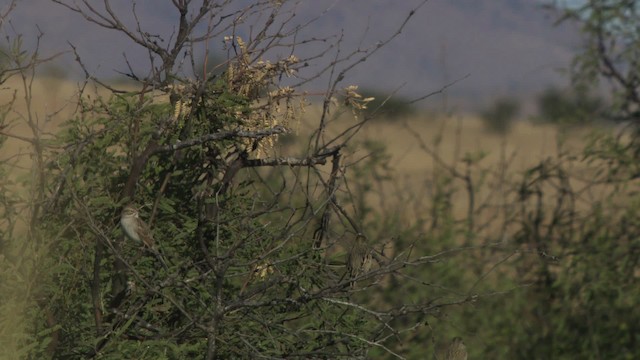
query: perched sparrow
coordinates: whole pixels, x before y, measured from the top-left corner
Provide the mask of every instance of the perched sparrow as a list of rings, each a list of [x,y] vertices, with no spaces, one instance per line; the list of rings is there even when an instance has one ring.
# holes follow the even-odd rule
[[[353,242],[348,254],[347,262],[346,266],[349,274],[352,279],[365,272],[370,270],[372,263],[372,259],[371,250],[368,246],[366,237],[362,234],[359,233]]]
[[[154,240],[149,227],[144,221],[139,218],[138,210],[131,204],[125,206],[121,214],[120,224],[126,236],[134,241],[143,243],[150,248],[153,248],[154,244]]]
[[[452,339],[450,343],[444,346],[437,352],[436,359],[439,360],[467,360],[467,348],[464,344],[461,337],[456,336]]]

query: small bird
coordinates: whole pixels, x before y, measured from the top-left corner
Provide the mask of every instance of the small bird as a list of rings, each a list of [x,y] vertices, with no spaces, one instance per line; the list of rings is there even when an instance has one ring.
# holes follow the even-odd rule
[[[122,229],[127,237],[137,242],[141,242],[148,247],[153,249],[154,245],[154,241],[149,226],[144,221],[139,218],[139,213],[136,207],[131,204],[127,204],[122,211],[120,222]]]
[[[351,279],[355,278],[361,274],[370,271],[372,264],[372,257],[371,250],[368,246],[366,237],[362,234],[358,233],[348,253],[347,263],[346,266]],[[355,283],[351,282],[352,288]]]
[[[454,337],[448,347],[445,354],[444,359],[447,360],[467,360],[468,356],[467,350],[465,345],[461,337]]]

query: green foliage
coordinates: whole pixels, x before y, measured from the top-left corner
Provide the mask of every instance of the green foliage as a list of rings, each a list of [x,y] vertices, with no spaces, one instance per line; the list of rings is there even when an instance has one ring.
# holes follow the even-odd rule
[[[638,90],[640,79],[637,75],[640,70],[640,65],[637,60],[640,56],[640,30],[638,17],[639,7],[638,1],[616,0],[590,1],[578,6],[569,2],[559,1],[553,1],[555,7],[562,15],[562,19],[573,21],[578,24],[585,39],[585,43],[580,54],[575,57],[572,68],[572,79],[576,87],[598,88],[601,82],[605,84],[611,101],[607,110],[608,116],[614,120],[628,120],[637,121],[637,111],[640,101]]]
[[[537,100],[538,110],[538,120],[542,122],[547,122],[560,125],[583,125],[596,122],[602,118],[603,104],[602,100],[589,94],[584,88],[577,88],[574,92],[570,93],[563,92],[555,88],[549,88],[540,95]]]
[[[633,359],[635,336],[639,319],[631,309],[637,296],[638,280],[631,270],[640,259],[640,254],[635,250],[640,232],[637,221],[638,201],[631,182],[619,187],[600,187],[609,196],[608,200],[583,204],[570,200],[576,193],[568,179],[573,175],[567,170],[576,167],[568,157],[561,157],[551,162],[543,163],[523,174],[519,204],[513,207],[523,209],[516,214],[517,227],[513,241],[521,245],[522,250],[508,257],[509,261],[493,271],[492,279],[502,288],[511,289],[505,296],[481,298],[474,309],[467,308],[460,314],[456,313],[455,321],[466,323],[466,331],[479,334],[487,345],[473,356],[502,359],[523,358],[550,359],[597,359]],[[611,176],[604,171],[598,174],[594,184]],[[602,170],[602,163],[596,161],[594,170]]]
[[[233,240],[247,242],[235,255],[228,269],[230,275],[227,281],[218,284],[213,276],[199,277],[198,265],[204,261],[200,245],[193,233],[199,218],[189,200],[193,189],[201,187],[199,179],[203,174],[203,162],[220,149],[200,146],[185,151],[183,161],[177,169],[172,165],[171,158],[162,155],[152,161],[153,166],[147,167],[140,178],[137,200],[141,204],[151,204],[162,183],[156,180],[172,171],[173,177],[161,200],[154,230],[169,267],[163,267],[151,256],[132,244],[121,244],[120,255],[129,263],[134,275],[126,302],[119,307],[123,314],[131,314],[155,326],[154,331],[140,329],[134,318],[127,319],[118,314],[104,318],[125,339],[108,343],[100,352],[107,358],[170,356],[167,358],[185,358],[203,352],[207,345],[206,331],[194,329],[183,335],[185,344],[170,345],[155,338],[155,334],[190,325],[183,308],[193,317],[203,317],[212,310],[212,301],[216,293],[236,297],[252,267],[252,261],[259,250],[273,239],[273,235],[255,231],[263,228],[256,220],[248,223],[243,215],[251,203],[239,196],[223,200],[224,217],[219,220],[223,224],[214,228],[204,227],[201,236],[206,245],[223,253],[238,245]],[[104,104],[100,99],[85,107],[85,115],[69,122],[59,139],[62,144],[75,144],[75,150],[60,154],[57,161],[60,167],[73,170],[65,173],[67,185],[57,200],[61,207],[47,218],[46,225],[54,232],[68,233],[53,251],[66,265],[62,273],[55,275],[61,279],[77,279],[60,283],[63,296],[51,304],[65,336],[60,339],[61,356],[86,353],[100,341],[94,337],[91,288],[99,284],[105,306],[115,300],[109,297],[111,274],[102,272],[98,283],[89,283],[83,274],[93,267],[94,243],[105,241],[114,246],[111,239],[121,236],[117,228],[117,215],[122,204],[118,199],[125,181],[132,154],[140,153],[142,147],[154,138],[158,127],[171,117],[172,110],[169,106],[148,101],[139,102],[139,96],[116,96]],[[202,113],[189,129],[190,134],[219,130],[238,98],[221,96],[218,101],[204,103]],[[228,339],[222,342],[237,352],[241,344]],[[178,273],[195,278],[189,286],[182,277],[169,281]],[[168,131],[166,141],[175,142],[180,131]],[[235,321],[228,317],[228,334],[232,335]],[[111,255],[102,260],[105,267],[114,260]],[[233,350],[221,350],[222,354],[233,355]],[[219,118],[220,122],[208,122],[209,118]],[[238,313],[241,318],[250,314]],[[176,123],[164,126],[182,126]],[[78,220],[69,224],[69,218]],[[70,226],[73,231],[63,231]],[[245,321],[245,326],[253,326]]]
[[[246,142],[241,138],[199,143],[181,150],[178,159],[173,151],[159,151],[151,157],[137,180],[135,202],[142,207],[141,218],[151,222],[159,253],[155,254],[123,238],[118,223],[120,210],[126,202],[120,196],[134,160],[149,147],[180,143],[181,139],[194,139],[206,134],[216,134],[242,126],[254,115],[249,97],[230,90],[223,81],[209,84],[186,118],[175,118],[170,104],[154,102],[153,97],[125,94],[83,103],[83,113],[67,122],[59,134],[48,179],[63,183],[50,206],[56,207],[42,218],[40,226],[49,234],[59,234],[48,253],[53,260],[44,283],[53,285],[44,290],[49,302],[43,306],[56,319],[57,329],[48,328],[43,322],[37,327],[56,332],[55,357],[86,357],[98,350],[101,358],[191,358],[206,353],[215,337],[217,356],[224,358],[242,357],[256,353],[276,357],[291,354],[312,354],[323,352],[364,357],[370,346],[360,339],[376,335],[371,330],[375,317],[359,308],[345,305],[346,289],[335,269],[324,263],[321,249],[313,249],[304,227],[311,223],[306,215],[301,225],[289,224],[283,219],[305,215],[292,209],[299,205],[279,208],[271,193],[250,179],[229,185],[220,179],[236,160],[246,155]],[[114,293],[117,260],[124,263],[128,281],[125,293]],[[43,356],[46,348],[29,350],[31,354]],[[100,316],[101,329],[96,336],[96,316]]]
[[[640,163],[637,161],[639,153],[637,129],[632,128],[628,137],[622,139],[619,135],[603,132],[595,132],[590,135],[588,139],[589,140],[584,150],[586,160],[597,169],[597,175],[604,178],[607,182],[617,183],[621,181],[623,185],[636,178],[640,172]]]
[[[24,49],[22,36],[18,35],[14,37],[5,37],[6,44],[0,44],[0,84],[4,83],[11,75],[16,73],[17,69],[27,67],[30,65],[29,53]]]
[[[508,98],[502,98],[494,101],[494,103],[481,112],[481,118],[487,130],[497,133],[502,134],[508,133],[514,121],[519,114],[520,106],[516,99]]]
[[[0,45],[0,74],[4,73],[7,69],[8,69],[10,60],[9,53],[9,49],[4,45]]]

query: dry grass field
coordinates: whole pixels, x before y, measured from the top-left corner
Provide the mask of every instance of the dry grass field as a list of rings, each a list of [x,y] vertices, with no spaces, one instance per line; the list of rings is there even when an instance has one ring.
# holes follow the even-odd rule
[[[542,160],[557,155],[560,149],[558,140],[562,138],[562,150],[577,152],[584,146],[584,138],[592,129],[572,129],[561,134],[555,125],[535,125],[525,121],[518,121],[507,135],[500,135],[486,131],[481,120],[473,115],[461,115],[439,116],[418,114],[406,119],[390,121],[381,120],[371,121],[362,128],[354,140],[358,143],[367,140],[383,143],[390,157],[389,162],[393,170],[393,188],[385,186],[384,196],[404,200],[392,193],[399,191],[410,194],[414,200],[425,197],[425,180],[433,177],[434,173],[442,170],[442,164],[462,169],[464,156],[484,154],[477,168],[490,169],[508,164],[508,172],[519,172],[537,164]],[[44,77],[36,80],[31,84],[30,112],[24,94],[24,84],[19,78],[15,77],[0,87],[0,104],[6,103],[15,95],[17,100],[8,116],[12,123],[1,131],[17,136],[10,137],[0,153],[0,160],[11,159],[13,179],[28,175],[31,167],[30,144],[19,137],[29,138],[33,136],[27,120],[31,118],[41,130],[44,138],[54,133],[62,123],[77,111],[76,100],[84,84]],[[312,105],[304,115],[298,137],[302,140],[313,129],[320,116],[319,108]],[[337,134],[356,122],[348,111],[328,125],[327,137]],[[356,144],[349,150],[350,155],[345,158],[346,164],[355,162],[367,156],[367,150]],[[89,85],[83,88],[85,97],[108,96],[108,92]],[[443,161],[439,164],[434,160],[434,156],[425,150],[425,145]],[[296,155],[297,146],[285,148],[289,155]],[[464,216],[464,199],[460,198],[460,215]]]
[[[433,144],[434,139],[442,138],[438,150],[443,160],[450,163],[467,153],[487,152],[483,162],[490,163],[500,161],[502,155],[512,156],[517,169],[523,169],[547,157],[557,153],[558,129],[552,125],[536,125],[523,121],[517,122],[510,132],[505,136],[487,132],[479,118],[473,115],[455,115],[444,117],[417,114],[403,121],[370,121],[361,131],[359,138],[379,141],[385,144],[392,157],[392,162],[401,177],[410,178],[421,175],[433,166],[412,133],[419,135],[425,143]],[[61,123],[77,110],[75,100],[83,84],[48,78],[44,78],[34,81],[32,85],[31,113],[28,112],[24,99],[23,83],[16,77],[0,86],[0,104],[7,103],[15,93],[17,99],[13,110],[8,117],[15,120],[4,132],[26,137],[30,136],[31,132],[25,120],[31,115],[45,134],[53,133]],[[565,141],[564,145],[578,150],[583,144],[582,140],[588,129],[569,131],[564,137]],[[3,158],[10,157],[24,150],[26,145],[23,141],[10,137],[3,152]],[[304,122],[309,126],[317,121],[319,115],[317,110],[311,109],[305,117]],[[337,133],[354,122],[345,116],[340,125],[329,129]],[[107,91],[100,91],[88,85],[85,89],[85,94],[107,95]]]
[[[471,176],[479,184],[481,177],[486,176],[484,183],[476,189],[476,208],[482,202],[497,206],[500,201],[513,201],[513,191],[508,199],[497,184],[499,173],[503,171],[503,179],[516,181],[524,171],[537,165],[546,159],[557,159],[560,153],[579,155],[586,143],[586,137],[596,129],[592,128],[576,128],[563,131],[556,126],[548,124],[535,124],[525,121],[517,121],[507,135],[501,135],[487,131],[479,117],[472,115],[437,116],[425,114],[418,114],[406,119],[389,121],[382,120],[370,121],[355,138],[356,141],[344,163],[355,163],[369,155],[369,151],[362,145],[362,141],[374,141],[383,145],[388,154],[393,179],[382,184],[369,197],[369,203],[378,208],[387,207],[387,212],[402,211],[403,226],[411,227],[419,217],[423,217],[433,200],[435,179],[448,169],[453,169],[464,175],[468,169]],[[455,218],[461,220],[467,215],[469,203],[466,190],[460,179],[455,179],[457,191],[452,199]],[[356,122],[351,118],[342,118],[329,127],[327,138],[339,133]],[[586,164],[573,165],[573,171],[582,174],[590,173]],[[465,160],[469,158],[481,159],[467,169]],[[602,188],[596,196],[603,197],[608,195],[611,190]],[[577,187],[588,186],[574,179],[572,184]],[[311,110],[309,118],[319,118]],[[487,212],[485,216],[494,217]]]

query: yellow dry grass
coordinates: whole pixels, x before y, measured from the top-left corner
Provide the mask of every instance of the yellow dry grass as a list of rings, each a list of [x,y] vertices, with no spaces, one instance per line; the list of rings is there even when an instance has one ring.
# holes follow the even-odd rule
[[[467,154],[485,153],[477,169],[496,169],[507,161],[509,173],[514,174],[536,165],[545,158],[554,158],[560,150],[559,141],[561,137],[563,149],[578,153],[585,143],[584,138],[592,129],[572,129],[561,134],[556,126],[545,124],[536,125],[525,121],[517,121],[506,136],[485,131],[482,121],[474,115],[458,115],[442,116],[419,114],[406,119],[393,121],[372,121],[366,124],[355,137],[355,141],[372,140],[384,144],[389,155],[395,181],[379,189],[382,194],[372,193],[369,201],[383,207],[382,202],[377,196],[387,196],[385,203],[391,206],[400,206],[406,199],[399,195],[410,195],[412,202],[422,198],[427,203],[429,189],[425,184],[433,180],[435,175],[443,171],[442,164],[437,164],[433,156],[420,147],[423,142],[448,166],[464,170],[463,160]],[[31,118],[45,137],[55,132],[59,125],[75,113],[78,95],[84,84],[50,78],[39,78],[34,81],[31,88],[32,100],[30,110],[24,99],[24,84],[19,77],[14,77],[0,87],[0,104],[4,104],[15,94],[17,98],[13,111],[9,114],[12,124],[1,131],[26,138],[32,138],[33,134],[26,120]],[[13,165],[11,176],[14,180],[21,176],[30,176],[32,161],[30,144],[17,138],[10,138],[0,152],[0,160],[10,159]],[[298,139],[306,143],[307,136],[317,127],[321,109],[313,104],[303,113]],[[350,112],[346,111],[328,124],[326,132],[327,140],[354,125],[356,121]],[[360,145],[350,147],[349,155],[344,158],[346,164],[355,162],[368,154]],[[467,204],[463,191],[455,200],[456,216],[465,217]],[[84,88],[84,96],[108,96],[108,92],[87,84]],[[291,156],[297,155],[295,146],[286,148]],[[409,217],[405,225],[410,226],[416,217]],[[420,207],[415,209],[415,213],[425,211],[421,205],[411,204]],[[24,193],[29,189],[15,189]]]
[[[552,125],[537,125],[518,120],[507,135],[494,134],[486,131],[480,119],[472,115],[462,115],[440,116],[421,114],[403,120],[389,121],[371,121],[364,126],[355,137],[355,141],[372,140],[384,144],[390,158],[394,180],[379,190],[380,194],[372,193],[369,200],[383,207],[380,196],[387,196],[386,205],[401,206],[407,195],[415,202],[429,202],[427,182],[433,183],[434,176],[443,171],[443,164],[464,171],[464,158],[469,154],[485,153],[476,170],[497,168],[507,162],[512,175],[539,164],[543,159],[556,157],[560,150],[559,139],[562,138],[562,149],[578,153],[585,143],[584,138],[592,129],[574,129],[560,133],[557,127]],[[76,105],[82,84],[48,78],[35,79],[31,87],[31,107],[24,99],[24,83],[17,76],[0,87],[0,104],[6,103],[15,94],[17,99],[9,116],[13,121],[10,126],[0,131],[28,139],[34,135],[26,120],[31,119],[45,137],[55,132],[60,125],[77,111]],[[32,170],[31,144],[11,136],[0,152],[0,160],[11,159],[11,179],[28,176]],[[311,105],[303,116],[298,137],[302,143],[317,126],[320,115],[320,107]],[[327,140],[357,123],[349,111],[329,122],[326,132]],[[366,156],[367,152],[362,146],[353,145],[343,160],[346,164],[353,163]],[[456,216],[465,217],[467,201],[462,191],[455,200]],[[84,96],[108,96],[108,92],[89,85],[84,88]],[[434,156],[421,147],[422,142],[443,161],[439,164],[435,161]],[[292,156],[296,155],[295,146],[284,148]],[[424,211],[422,204],[411,204],[417,206],[415,213]],[[412,217],[406,219],[408,227],[416,219]],[[28,194],[29,189],[15,189],[23,194]]]
[[[398,210],[402,211],[403,226],[410,227],[419,219],[425,220],[425,214],[431,204],[436,178],[448,171],[444,168],[454,168],[464,176],[466,169],[465,158],[482,158],[471,167],[470,173],[475,182],[479,180],[482,172],[491,172],[494,188],[490,189],[486,183],[475,190],[476,206],[482,201],[491,201],[495,206],[500,200],[513,202],[513,198],[498,199],[504,195],[495,185],[497,173],[504,167],[507,178],[516,179],[524,171],[537,165],[546,159],[557,159],[559,153],[579,154],[586,143],[585,139],[595,128],[574,128],[561,131],[557,126],[546,124],[535,124],[525,121],[517,121],[508,134],[502,135],[486,131],[483,122],[475,115],[449,116],[419,114],[406,119],[390,121],[380,120],[367,123],[355,137],[356,143],[366,140],[378,142],[384,145],[389,156],[393,180],[382,184],[369,194],[368,203],[377,208],[385,207],[388,213]],[[465,186],[460,179],[455,179],[457,191],[452,199],[454,216],[460,220],[466,218],[469,204]],[[325,138],[330,139],[357,123],[349,112],[328,123]],[[320,110],[312,107],[306,114],[301,131],[302,138],[315,129]],[[353,163],[368,155],[368,151],[361,145],[353,145],[343,159],[346,164]],[[578,171],[588,171],[586,164],[580,164]],[[353,172],[347,171],[346,178],[354,177]],[[553,190],[548,194],[553,197]],[[576,182],[576,186],[584,185]]]
[[[406,126],[416,132],[426,143],[433,144],[436,138],[442,139],[437,150],[442,159],[449,164],[453,164],[467,153],[487,152],[483,162],[487,164],[500,162],[503,151],[509,156],[514,155],[514,164],[519,171],[557,153],[558,128],[552,125],[535,125],[528,122],[517,122],[510,133],[504,136],[486,132],[480,119],[473,115],[455,116],[440,116],[416,115],[403,121],[377,121],[368,123],[361,131],[359,138],[379,141],[385,144],[392,158],[392,162],[399,175],[406,177],[422,176],[425,170],[433,169],[433,163],[421,148]],[[42,78],[33,82],[31,116],[43,133],[53,133],[59,125],[76,111],[76,100],[79,93],[81,84],[49,78]],[[29,138],[33,134],[25,121],[29,116],[24,98],[23,84],[19,78],[14,77],[0,87],[0,104],[6,103],[16,91],[17,100],[10,118],[15,120],[11,126],[2,131]],[[2,151],[3,159],[16,154],[28,152],[29,146],[23,141],[10,137]],[[567,133],[564,145],[578,150],[584,144],[583,139],[588,130],[573,130]],[[329,136],[343,130],[355,122],[347,116],[343,116],[328,127]],[[319,111],[313,107],[305,116],[304,128],[316,125]],[[106,95],[106,91],[99,91],[89,86],[88,93]],[[28,168],[29,163],[19,162],[21,168]]]
[[[445,163],[452,166],[461,162],[465,154],[485,153],[481,163],[486,165],[499,164],[505,156],[513,162],[512,170],[522,171],[544,159],[555,156],[560,149],[578,152],[585,145],[584,138],[592,129],[588,128],[578,128],[560,133],[557,126],[546,124],[534,124],[524,121],[517,121],[510,132],[505,136],[486,131],[481,120],[476,115],[448,116],[423,115],[413,116],[404,120],[384,121],[371,121],[364,126],[356,138],[378,141],[385,145],[398,176],[404,178],[420,177],[434,168],[434,160],[421,147],[416,135],[441,157]],[[327,138],[340,133],[350,126],[355,125],[355,120],[343,115],[339,120],[332,122],[328,127]],[[317,126],[318,110],[314,109],[306,116],[307,120],[303,125],[303,135]]]

